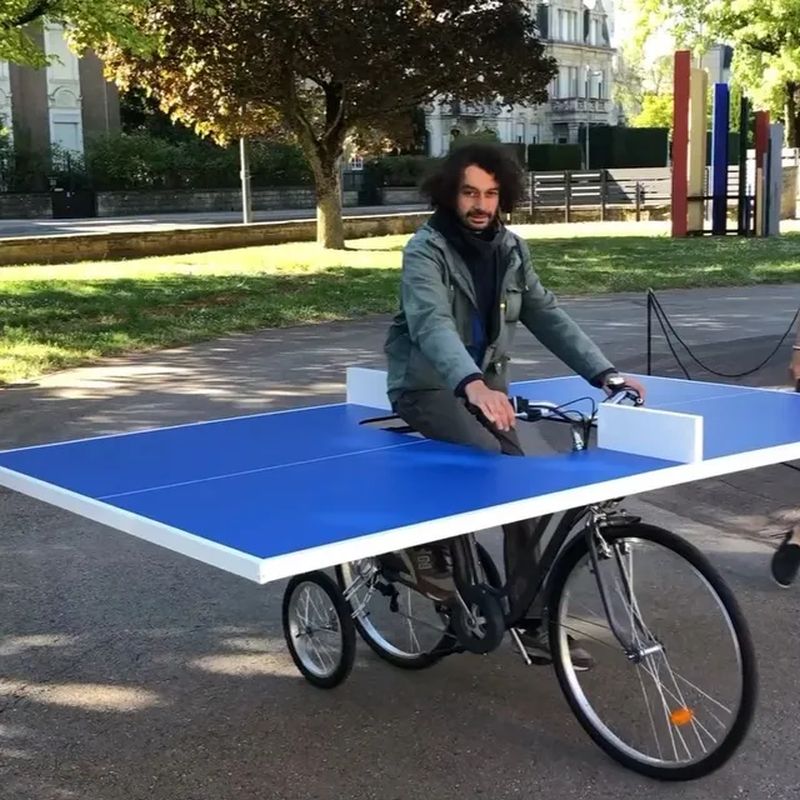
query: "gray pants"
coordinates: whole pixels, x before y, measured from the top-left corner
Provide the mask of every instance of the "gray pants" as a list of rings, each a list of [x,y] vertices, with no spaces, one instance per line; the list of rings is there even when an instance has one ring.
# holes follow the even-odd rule
[[[465,402],[446,390],[405,391],[394,402],[394,410],[409,426],[427,438],[477,447],[492,452],[518,456],[525,455],[515,430],[505,432],[498,430],[482,417],[475,416],[467,407]],[[508,586],[510,607],[517,610],[527,584],[527,580],[537,563],[538,545],[541,534],[535,519],[511,523],[503,526],[504,538],[504,557],[506,576],[517,576]]]

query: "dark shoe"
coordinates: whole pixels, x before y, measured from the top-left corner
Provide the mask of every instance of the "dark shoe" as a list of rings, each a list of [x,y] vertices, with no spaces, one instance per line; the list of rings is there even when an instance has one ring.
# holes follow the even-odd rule
[[[550,648],[549,636],[544,628],[540,627],[519,630],[518,633],[528,655],[533,663],[539,665],[548,665],[552,663],[552,654]],[[587,671],[595,667],[595,661],[589,652],[580,647],[573,637],[567,636],[573,668],[578,672]]]
[[[782,542],[773,556],[771,562],[771,570],[772,576],[776,583],[783,588],[788,588],[794,581],[800,568],[800,530],[796,527],[786,532]]]
[[[449,600],[455,596],[455,588],[449,546],[444,543],[435,542],[381,555],[378,559],[384,578],[390,582],[399,581],[416,589],[432,599],[439,601]]]
[[[439,542],[409,548],[406,552],[412,561],[418,587],[421,592],[434,599],[441,600],[449,599],[455,595],[455,587],[449,545]]]

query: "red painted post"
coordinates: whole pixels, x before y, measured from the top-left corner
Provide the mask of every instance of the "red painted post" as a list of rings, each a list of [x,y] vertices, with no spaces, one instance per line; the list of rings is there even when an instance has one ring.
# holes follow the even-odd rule
[[[674,94],[673,117],[672,170],[671,214],[672,237],[686,237],[688,228],[688,153],[691,53],[686,49],[674,53]]]

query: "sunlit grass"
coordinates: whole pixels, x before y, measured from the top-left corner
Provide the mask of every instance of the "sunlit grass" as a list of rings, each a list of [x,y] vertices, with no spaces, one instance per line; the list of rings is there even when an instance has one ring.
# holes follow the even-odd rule
[[[387,313],[396,309],[401,252],[409,236],[392,236],[348,242],[345,251],[326,251],[309,242],[123,261],[0,268],[0,381],[9,382],[92,361],[104,356],[180,345],[259,328],[355,318],[368,314]],[[800,233],[765,239],[713,238],[672,239],[657,225],[648,236],[633,226],[619,225],[600,237],[591,226],[576,225],[567,229],[562,226],[527,226],[518,230],[528,239],[535,267],[544,284],[560,294],[589,294],[657,289],[800,282]],[[559,230],[570,235],[554,236]]]

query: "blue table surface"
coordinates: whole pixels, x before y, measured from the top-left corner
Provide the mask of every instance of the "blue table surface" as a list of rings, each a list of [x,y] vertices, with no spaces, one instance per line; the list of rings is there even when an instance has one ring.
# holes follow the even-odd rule
[[[477,510],[670,467],[673,462],[602,450],[523,458],[496,456],[461,447],[360,425],[362,419],[383,413],[367,407],[343,404],[252,416],[0,452],[0,467],[261,558]],[[703,415],[706,459],[800,442],[800,395],[647,377],[648,407]],[[516,383],[511,391],[533,399],[564,403],[589,395],[598,401],[603,396],[578,378]]]

